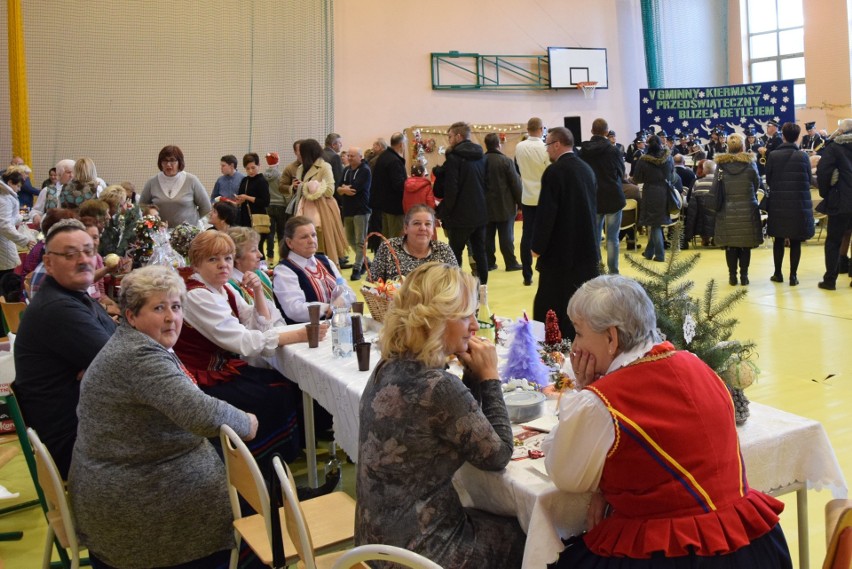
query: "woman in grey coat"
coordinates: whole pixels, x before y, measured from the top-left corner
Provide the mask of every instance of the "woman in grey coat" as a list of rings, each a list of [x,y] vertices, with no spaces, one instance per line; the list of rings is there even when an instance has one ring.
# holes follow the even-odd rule
[[[224,465],[206,437],[216,436],[221,424],[227,424],[246,440],[253,438],[257,429],[257,418],[202,392],[171,350],[180,333],[185,285],[178,275],[164,266],[149,266],[133,272],[122,281],[121,307],[125,320],[91,364],[82,381],[78,408],[79,426],[69,477],[70,494],[80,539],[89,549],[93,567],[129,569],[156,567],[214,567],[227,563],[234,539]]]
[[[667,207],[668,185],[672,183],[674,166],[670,153],[664,146],[660,138],[655,135],[648,139],[648,152],[642,155],[634,165],[632,177],[635,182],[643,184],[639,220],[639,224],[648,227],[648,244],[643,255],[646,259],[660,262],[664,261],[665,255],[663,233],[662,226],[670,224],[671,220]]]
[[[722,207],[717,213],[714,237],[716,245],[725,248],[729,277],[729,284],[737,285],[737,267],[739,266],[741,285],[749,285],[748,272],[752,249],[760,245],[763,241],[761,222],[756,193],[761,184],[753,154],[744,151],[743,136],[734,133],[728,139],[728,153],[716,155],[718,170],[711,192],[712,197],[718,195],[720,179],[722,181],[724,200]]]

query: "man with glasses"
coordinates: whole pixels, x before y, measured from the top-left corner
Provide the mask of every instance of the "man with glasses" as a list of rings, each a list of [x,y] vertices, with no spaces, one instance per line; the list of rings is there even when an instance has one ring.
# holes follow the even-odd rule
[[[83,224],[74,218],[55,223],[46,236],[44,262],[47,273],[38,295],[27,308],[22,318],[14,348],[16,376],[13,386],[28,426],[34,428],[51,452],[64,479],[67,475],[77,431],[76,409],[79,397],[80,381],[86,369],[114,332],[116,325],[106,312],[87,292],[94,279],[96,249]]]

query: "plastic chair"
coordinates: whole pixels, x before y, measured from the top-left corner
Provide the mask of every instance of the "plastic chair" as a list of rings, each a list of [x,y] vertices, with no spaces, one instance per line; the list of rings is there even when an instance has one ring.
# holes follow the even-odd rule
[[[247,544],[264,564],[272,565],[272,515],[268,490],[264,479],[251,452],[229,425],[221,425],[220,438],[224,456],[238,549],[232,552],[230,568],[235,569],[237,565],[239,544],[242,538]],[[351,543],[354,538],[355,501],[343,492],[334,492],[304,502],[304,512],[309,524],[317,528],[314,543],[314,551],[324,551]],[[287,565],[295,563],[299,558],[295,544],[286,532],[282,532]],[[239,501],[241,496],[258,514],[243,516]],[[284,527],[284,512],[282,508],[277,514],[281,520],[281,527]]]
[[[414,569],[443,569],[439,565],[424,557],[414,552],[394,546],[379,544],[368,544],[359,546],[345,553],[334,565],[332,569],[349,569],[364,561],[374,561],[393,562]]]
[[[295,482],[288,466],[277,455],[271,460],[282,491],[284,518],[286,529],[286,533],[293,542],[301,562],[299,566],[308,569],[331,569],[346,552],[340,551],[316,557],[312,534],[302,504],[298,499]],[[336,513],[332,511],[327,511],[324,516],[329,520],[336,518]],[[354,564],[365,569],[370,569],[366,565]],[[342,494],[342,491],[327,495]],[[353,529],[354,527],[354,511],[353,513]],[[304,503],[309,505],[311,500]]]
[[[25,302],[7,302],[4,297],[0,296],[0,309],[4,318],[9,332],[17,334],[20,321],[21,314],[27,306]]]
[[[827,552],[823,565],[823,569],[849,569],[852,565],[852,501],[844,499],[836,499],[828,502],[825,509],[826,523]]]
[[[33,429],[27,429],[27,435],[35,456],[38,478],[38,483],[44,493],[46,509],[45,514],[48,524],[48,528],[44,550],[42,567],[46,569],[51,567],[51,559],[54,537],[64,549],[70,550],[71,559],[70,568],[75,569],[80,567],[79,545],[64,483],[61,477],[52,457]]]

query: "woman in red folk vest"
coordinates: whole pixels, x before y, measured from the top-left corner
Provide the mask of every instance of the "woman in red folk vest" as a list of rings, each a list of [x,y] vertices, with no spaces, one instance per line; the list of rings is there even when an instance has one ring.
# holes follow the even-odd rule
[[[604,275],[585,283],[571,299],[567,312],[578,334],[572,346],[571,363],[580,392],[563,394],[559,410],[559,423],[544,445],[547,469],[556,486],[568,492],[593,492],[585,535],[570,538],[554,567],[559,568],[707,568],[793,568],[778,516],[784,504],[749,487],[740,453],[731,396],[717,374],[694,355],[659,340],[653,304],[638,282],[618,275]]]

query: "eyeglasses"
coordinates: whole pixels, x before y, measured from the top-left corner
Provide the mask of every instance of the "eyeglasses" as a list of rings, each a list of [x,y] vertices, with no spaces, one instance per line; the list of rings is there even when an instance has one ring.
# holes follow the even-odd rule
[[[554,141],[547,142],[546,141],[545,146],[549,146],[559,141],[555,140],[552,140]]]
[[[166,164],[175,164],[180,162],[177,159],[173,158],[166,158],[168,159],[163,159],[161,163]]]
[[[67,261],[74,261],[80,258],[80,256],[84,254],[88,257],[93,257],[97,254],[93,247],[88,247],[81,250],[69,250],[65,252],[54,252],[48,251],[44,253],[47,255],[55,255],[64,257]]]

